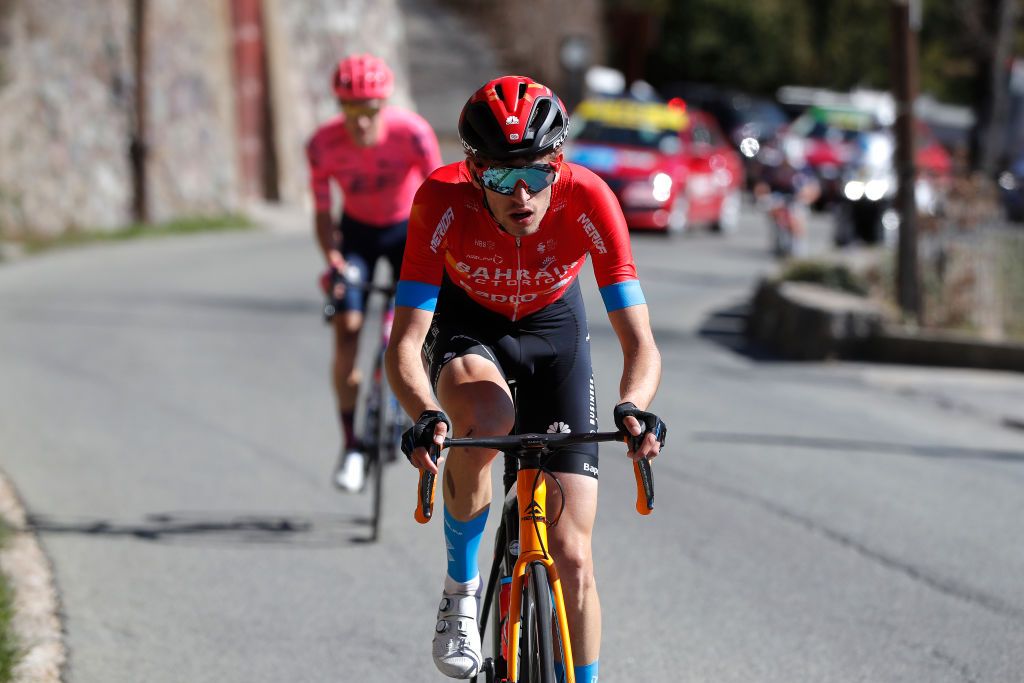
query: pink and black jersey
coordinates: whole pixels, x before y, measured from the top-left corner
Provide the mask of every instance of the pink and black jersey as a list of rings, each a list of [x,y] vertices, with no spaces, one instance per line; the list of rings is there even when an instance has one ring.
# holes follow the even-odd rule
[[[591,171],[572,163],[563,163],[558,181],[552,187],[551,205],[537,232],[524,237],[515,237],[502,230],[482,202],[482,191],[473,185],[464,161],[444,166],[431,174],[414,198],[396,304],[433,311],[444,275],[482,306],[515,321],[559,299],[577,277],[587,257],[591,256],[597,281],[608,312],[645,302],[632,256],[628,232],[618,201],[606,184]]]
[[[425,178],[442,163],[436,137],[428,124],[420,115],[398,108],[386,107],[381,111],[382,137],[378,144],[368,147],[355,145],[345,127],[343,114],[335,117],[322,126],[311,139],[307,146],[311,185],[317,212],[329,211],[331,207],[330,181],[336,182],[344,195],[344,213],[363,223],[383,227],[407,220],[414,193]]]

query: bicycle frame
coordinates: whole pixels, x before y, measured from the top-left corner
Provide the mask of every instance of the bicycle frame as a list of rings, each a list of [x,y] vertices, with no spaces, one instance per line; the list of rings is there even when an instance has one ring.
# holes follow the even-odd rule
[[[378,293],[383,300],[376,352],[369,386],[364,399],[363,445],[366,450],[368,474],[372,477],[373,483],[371,530],[370,541],[379,540],[382,511],[383,484],[383,466],[394,457],[399,446],[403,424],[401,418],[404,414],[393,394],[385,389],[387,381],[384,375],[384,354],[390,338],[393,309],[392,304],[395,290],[393,286],[348,281],[341,273],[335,273],[323,311],[325,321],[330,321],[339,311],[338,301],[333,297],[333,285],[338,282],[366,292],[368,300]]]
[[[560,577],[553,559],[548,551],[547,482],[543,474],[542,463],[545,457],[562,446],[578,443],[625,441],[626,435],[621,432],[576,434],[528,434],[500,437],[444,439],[443,448],[458,447],[486,448],[500,451],[516,459],[515,483],[518,513],[518,530],[519,552],[512,569],[507,629],[508,657],[507,681],[517,681],[520,673],[520,658],[529,653],[515,654],[522,628],[521,621],[525,579],[532,567],[539,565],[545,569],[552,592],[554,613],[561,642],[566,683],[575,683],[571,644]],[[649,462],[645,459],[634,461],[637,490],[636,510],[642,514],[649,514],[653,508],[653,481]],[[436,475],[422,469],[420,476],[415,519],[425,524],[432,516]],[[481,614],[485,617],[490,608],[499,566],[507,549],[496,546],[494,563],[488,583],[487,593]],[[504,538],[499,525],[498,544],[507,544],[509,538]],[[441,450],[435,447],[431,451],[431,458],[436,462]],[[511,489],[506,461],[505,492]],[[493,669],[487,672],[489,681],[493,680]],[[487,621],[483,618],[481,632],[482,637]]]
[[[520,453],[516,482],[517,497],[519,509],[519,538],[520,550],[511,575],[508,630],[508,644],[517,643],[522,625],[521,620],[510,617],[522,613],[523,583],[529,569],[537,563],[544,565],[553,594],[555,615],[561,640],[566,672],[566,683],[575,683],[571,645],[563,595],[560,579],[553,559],[548,551],[546,501],[547,486],[545,478],[534,474],[536,470],[532,465],[540,466],[540,456],[532,456],[539,462],[531,463]],[[512,681],[518,680],[520,658],[510,652],[508,663],[508,679]],[[523,466],[525,460],[528,464],[527,468]]]

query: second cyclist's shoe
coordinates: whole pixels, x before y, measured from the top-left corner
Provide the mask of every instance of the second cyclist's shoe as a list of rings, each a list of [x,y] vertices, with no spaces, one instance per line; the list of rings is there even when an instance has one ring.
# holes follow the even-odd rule
[[[341,459],[335,472],[335,484],[343,490],[350,492],[360,492],[365,484],[365,475],[366,471],[364,455],[360,451],[353,450],[346,453]]]
[[[440,603],[433,642],[433,659],[439,671],[448,677],[460,679],[468,679],[474,677],[479,672],[482,661],[480,638],[477,620],[477,598],[475,594],[471,595],[444,592]]]

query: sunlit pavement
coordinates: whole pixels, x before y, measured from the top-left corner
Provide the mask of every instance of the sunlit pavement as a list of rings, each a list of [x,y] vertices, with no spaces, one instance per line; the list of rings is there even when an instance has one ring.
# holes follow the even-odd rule
[[[277,231],[167,239],[57,253],[0,267],[0,463],[19,487],[56,569],[71,653],[68,681],[92,682],[438,680],[428,655],[444,559],[440,525],[412,522],[414,471],[400,462],[387,473],[388,506],[381,544],[365,545],[369,500],[336,493],[329,480],[338,442],[328,380],[330,335],[322,323],[315,283],[320,261],[307,230],[283,227]],[[1009,373],[966,373],[842,363],[784,363],[746,345],[741,335],[745,303],[757,277],[774,271],[765,216],[748,211],[737,235],[636,236],[632,243],[664,363],[663,385],[654,406],[670,425],[668,448],[655,465],[656,511],[648,518],[635,514],[632,472],[616,447],[602,450],[602,488],[594,550],[604,615],[602,671],[607,680],[774,681],[1015,681],[1024,667],[1024,554],[1019,521],[1024,515],[1024,452],[1019,431],[1004,427],[990,406],[1024,403],[1024,383]],[[622,366],[617,344],[586,267],[585,284],[602,426],[608,426]],[[815,216],[810,227],[814,248],[828,243],[828,217]],[[986,397],[965,407],[959,400],[973,393]]]

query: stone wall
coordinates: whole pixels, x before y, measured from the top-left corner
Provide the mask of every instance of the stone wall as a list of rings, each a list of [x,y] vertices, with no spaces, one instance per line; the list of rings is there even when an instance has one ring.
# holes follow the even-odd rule
[[[115,228],[131,221],[131,177],[128,153],[134,92],[130,0],[0,0],[0,238],[32,233],[55,234],[78,228]],[[148,0],[147,124],[149,149],[148,186],[150,217],[158,221],[184,215],[211,214],[237,210],[244,202],[239,189],[230,5],[229,0]],[[329,78],[335,61],[344,54],[370,50],[393,63],[399,85],[396,103],[408,104],[405,68],[401,60],[402,22],[395,0],[262,0],[281,195],[283,201],[306,201],[304,143],[317,124],[335,113]]]
[[[395,0],[264,0],[279,163],[279,179],[283,200],[308,204],[307,171],[304,151],[306,142],[317,126],[338,113],[338,107],[330,86],[334,67],[340,58],[349,54],[368,52],[386,60],[396,74],[396,91],[391,101],[398,106],[411,106],[403,45],[405,38],[403,17]]]
[[[155,221],[165,221],[183,213],[207,215],[235,210],[238,206],[237,188],[238,178],[235,140],[230,18],[227,3],[186,0],[149,0],[147,94],[147,127],[150,218]]]
[[[30,227],[50,234],[79,226],[118,224],[125,219],[130,187],[125,143],[128,135],[127,100],[129,96],[125,75],[128,68],[124,39],[128,24],[127,4],[115,0],[91,2],[89,11],[64,0],[5,0],[0,18],[0,63],[3,75],[0,85],[0,235],[17,234]]]
[[[446,4],[471,17],[479,29],[486,34],[497,53],[500,62],[517,72],[529,76],[550,86],[564,99],[570,99],[571,94],[580,92],[581,82],[571,82],[561,62],[561,51],[566,39],[575,38],[584,42],[588,49],[591,64],[604,64],[607,46],[603,31],[603,0],[521,0],[515,3],[499,3],[488,0],[443,0]]]

